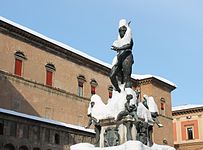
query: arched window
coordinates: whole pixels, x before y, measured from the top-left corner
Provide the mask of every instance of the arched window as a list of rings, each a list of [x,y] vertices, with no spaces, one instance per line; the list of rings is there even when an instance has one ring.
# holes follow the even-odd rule
[[[78,81],[78,96],[81,96],[82,98],[83,94],[83,86],[84,82],[86,82],[85,76],[81,75],[80,75],[77,77]]]
[[[26,58],[23,52],[17,51],[15,54],[15,67],[14,74],[20,76],[22,76],[23,62],[25,59],[26,61]]]
[[[108,86],[108,92],[109,98],[112,98],[113,87],[111,86],[112,85]]]
[[[51,86],[53,85],[53,72],[57,70],[56,69],[54,65],[50,63],[49,63],[45,65],[46,71],[46,85]]]
[[[56,144],[60,144],[60,138],[59,134],[55,133],[54,138],[54,143]]]
[[[96,88],[98,85],[97,81],[95,79],[91,79],[90,86],[91,84],[91,93],[92,95],[96,94]]]
[[[7,144],[4,146],[4,150],[15,150],[15,147],[11,144]]]
[[[24,145],[20,147],[19,150],[29,150],[27,146]]]

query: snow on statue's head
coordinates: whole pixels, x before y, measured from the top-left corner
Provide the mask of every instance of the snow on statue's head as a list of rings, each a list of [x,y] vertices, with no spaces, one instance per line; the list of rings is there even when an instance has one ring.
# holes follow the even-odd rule
[[[119,22],[119,28],[123,26],[124,26],[128,27],[128,23],[127,23],[126,19],[121,19]]]
[[[158,112],[158,108],[156,103],[153,97],[152,96],[148,96],[145,94],[144,93],[143,97],[147,102],[148,108],[150,112]]]
[[[102,101],[101,97],[96,94],[94,94],[91,98],[88,109],[88,115],[90,115],[90,114],[95,118],[98,120],[102,118],[105,112],[105,105]]]
[[[123,27],[123,26],[126,27],[127,31],[126,29],[125,34],[123,37],[121,37],[119,32],[118,37],[116,41],[114,41],[113,46],[120,47],[124,46],[122,45],[130,44],[132,38],[132,34],[131,29],[129,26],[130,21],[129,24],[125,19],[121,19],[119,22],[119,29]]]

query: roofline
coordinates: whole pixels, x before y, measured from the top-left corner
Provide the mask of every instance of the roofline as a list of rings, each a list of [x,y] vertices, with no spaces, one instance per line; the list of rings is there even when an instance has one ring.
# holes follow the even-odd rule
[[[172,109],[172,115],[174,116],[186,114],[195,113],[199,112],[203,112],[203,106],[199,106],[199,107],[188,108],[184,109],[175,110],[173,111]]]
[[[150,77],[154,80],[153,81],[164,84],[166,88],[167,87],[170,91],[172,91],[177,88],[176,87],[176,86],[163,81],[164,80],[160,80],[160,79],[153,76],[154,77]]]
[[[77,126],[75,125],[69,124],[62,122],[50,119],[40,117],[26,114],[18,112],[15,111],[2,108],[0,108],[0,113],[7,114],[13,116],[24,118],[31,120],[45,123],[59,126],[68,128],[76,130],[79,130],[85,132],[92,133],[96,133],[91,129],[87,129],[81,126]]]
[[[57,55],[63,58],[83,66],[85,66],[91,69],[101,73],[105,75],[108,75],[110,71],[111,65],[93,57],[85,53],[75,49],[61,42],[54,40],[43,35],[28,28],[11,21],[0,16],[0,32],[1,32],[8,35],[25,42],[56,55]]]
[[[153,76],[149,77],[141,79],[137,79],[132,77],[133,80],[134,78],[135,82],[136,80],[139,85],[144,85],[150,83],[154,83],[155,84],[156,83],[164,85],[164,87],[166,87],[170,92],[174,90],[175,88],[176,90],[176,86],[172,85],[157,78]]]
[[[132,74],[132,78],[137,79],[135,80],[140,80],[140,81],[148,79],[156,79],[156,80],[166,84],[170,86],[171,86],[172,90],[174,90],[177,86],[173,83],[170,81],[159,76],[148,74],[142,75]]]
[[[89,57],[88,58],[88,59],[96,63],[102,64],[102,65],[106,67],[111,68],[111,64],[109,64],[100,60],[89,55],[70,46],[63,43],[50,38],[44,35],[33,30],[19,24],[5,18],[1,16],[0,17],[0,21],[2,21],[21,30],[25,32],[29,33],[37,37],[47,41],[54,44],[67,50],[74,53],[79,55],[85,58]]]
[[[108,76],[111,69],[112,65],[111,65],[93,57],[85,53],[75,49],[63,43],[47,37],[42,34],[39,33],[21,25],[11,21],[1,16],[0,17],[0,32],[2,32],[6,34],[8,34],[23,41],[28,42],[39,48],[54,54],[59,55],[64,58],[72,61],[80,65],[82,65],[101,73]],[[153,78],[162,82],[172,87],[169,89],[173,90],[176,88],[175,84],[163,81],[156,77],[151,75],[151,77],[149,77],[141,79],[137,79],[133,77],[131,78],[138,81],[140,81],[148,79]],[[86,63],[83,62],[85,61]]]

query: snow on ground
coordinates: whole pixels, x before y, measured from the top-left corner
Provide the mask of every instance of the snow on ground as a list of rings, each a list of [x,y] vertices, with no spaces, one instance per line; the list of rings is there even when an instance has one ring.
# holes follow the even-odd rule
[[[118,146],[108,147],[103,148],[95,147],[94,145],[87,143],[81,143],[73,145],[69,148],[72,150],[175,150],[175,148],[165,145],[161,145],[155,144],[151,147],[149,147],[145,145],[138,141],[129,141],[123,144]]]

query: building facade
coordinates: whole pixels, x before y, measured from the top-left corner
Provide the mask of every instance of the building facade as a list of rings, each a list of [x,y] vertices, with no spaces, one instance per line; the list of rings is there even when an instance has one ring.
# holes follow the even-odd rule
[[[97,94],[101,96],[105,104],[112,95],[112,87],[108,76],[111,68],[111,66],[99,60],[52,39],[46,37],[27,28],[1,17],[0,20],[0,53],[1,57],[0,66],[0,100],[1,98],[0,108],[11,110],[22,113],[35,116],[59,121],[75,125],[84,126],[88,123],[87,110],[90,98],[93,94]],[[162,144],[164,139],[167,139],[169,145],[173,145],[173,137],[167,129],[172,129],[171,96],[171,91],[175,90],[175,85],[168,81],[158,77],[149,75],[141,76],[132,75],[133,88],[141,91],[141,96],[145,94],[153,96],[159,108],[161,114],[159,118],[162,123],[165,127],[161,129],[155,127],[154,136],[155,143]]]
[[[43,118],[25,114],[0,108],[0,149],[7,150],[63,150],[69,150],[70,145],[83,142],[94,143],[94,132],[90,130],[85,129],[78,126],[71,125]]]
[[[175,148],[178,150],[203,150],[203,105],[183,105],[185,106],[181,106],[173,107],[173,113],[172,111],[173,117],[173,124],[174,142]]]

